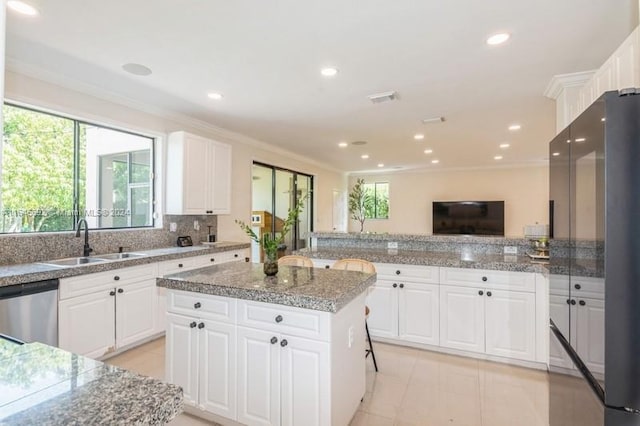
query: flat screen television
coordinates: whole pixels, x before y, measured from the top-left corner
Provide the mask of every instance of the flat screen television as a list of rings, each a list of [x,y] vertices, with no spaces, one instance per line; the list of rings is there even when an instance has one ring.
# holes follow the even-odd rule
[[[433,201],[433,235],[483,235],[504,236],[504,201],[449,201],[445,202]]]

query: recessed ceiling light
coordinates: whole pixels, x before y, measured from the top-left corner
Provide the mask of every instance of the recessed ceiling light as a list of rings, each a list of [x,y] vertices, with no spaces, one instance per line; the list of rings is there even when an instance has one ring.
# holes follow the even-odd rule
[[[494,156],[494,160],[499,160],[503,159],[503,157],[499,155],[498,156]]]
[[[368,159],[369,157],[369,155],[368,154],[365,154],[361,155],[361,158],[364,159]]]
[[[217,100],[221,100],[223,97],[223,95],[219,93],[215,92],[211,92],[206,95],[211,99]]]
[[[497,33],[487,38],[486,43],[489,45],[497,45],[501,44],[505,42],[510,38],[510,34],[508,33]]]
[[[567,143],[571,143],[571,140],[569,139],[565,142]]]
[[[425,149],[424,152],[426,154],[430,154],[434,151],[431,149]]]
[[[602,122],[605,122],[606,120],[605,116],[604,118],[603,116],[601,119]]]
[[[344,148],[348,146],[348,143],[344,142],[340,142],[339,144],[338,142],[338,146],[342,148]]]
[[[338,69],[334,67],[326,67],[322,69],[321,70],[321,74],[326,77],[332,77],[338,74]]]
[[[582,142],[586,141],[586,138],[579,138],[575,139],[575,142]]]
[[[139,76],[147,76],[151,74],[152,74],[152,70],[148,67],[141,64],[135,63],[127,63],[122,66],[122,69],[129,73]]]
[[[378,163],[378,165],[376,166],[380,167],[384,167],[384,164],[382,163]]]
[[[558,156],[561,154],[559,152],[555,152],[551,154],[554,156]]]
[[[33,16],[38,15],[38,10],[34,7],[28,4],[21,1],[15,0],[9,0],[7,3],[7,7],[14,11],[24,15]]]
[[[514,125],[511,125],[507,128],[511,131],[517,131],[521,129],[521,125],[517,124],[512,124]]]
[[[499,147],[503,149],[509,148],[510,146],[510,144],[506,143],[502,143],[504,144],[500,144]]]
[[[423,140],[425,136],[423,135],[425,134],[415,134],[414,137],[415,140]]]
[[[435,159],[430,162],[433,164],[438,164],[439,162],[439,160],[437,159]]]

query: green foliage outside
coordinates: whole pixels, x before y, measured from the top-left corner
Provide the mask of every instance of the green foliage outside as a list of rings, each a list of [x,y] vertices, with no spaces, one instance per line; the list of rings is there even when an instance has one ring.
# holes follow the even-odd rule
[[[388,219],[389,215],[389,183],[374,183],[368,184],[361,178],[357,180],[349,194],[348,206],[351,219],[358,221],[360,224],[360,232],[363,232],[366,219]]]

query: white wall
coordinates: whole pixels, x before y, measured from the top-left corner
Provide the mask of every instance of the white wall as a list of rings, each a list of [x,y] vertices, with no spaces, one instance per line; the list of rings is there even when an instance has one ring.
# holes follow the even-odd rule
[[[523,226],[537,223],[548,224],[548,166],[529,167],[467,170],[409,172],[405,173],[387,174],[355,175],[349,177],[349,191],[357,178],[364,178],[367,183],[378,182],[390,182],[390,218],[386,220],[375,220],[367,219],[364,226],[364,232],[381,232],[419,234],[432,234],[432,201],[459,201],[470,200],[493,201],[505,201],[505,236],[523,236]],[[355,232],[359,230],[358,223],[350,219],[349,230]]]
[[[251,208],[252,164],[254,160],[313,175],[315,185],[314,192],[315,202],[314,229],[320,231],[332,230],[332,198],[334,189],[344,190],[346,182],[344,175],[298,156],[231,132],[191,120],[185,120],[181,117],[169,117],[154,113],[146,112],[147,107],[143,105],[135,108],[123,105],[132,103],[125,100],[121,103],[49,83],[9,71],[5,75],[5,99],[47,109],[100,124],[127,129],[163,139],[170,132],[182,130],[231,144],[233,148],[232,204],[230,215],[218,215],[218,240],[246,241],[247,237],[234,222],[235,218],[250,221]],[[163,205],[162,200],[158,200],[159,205]]]

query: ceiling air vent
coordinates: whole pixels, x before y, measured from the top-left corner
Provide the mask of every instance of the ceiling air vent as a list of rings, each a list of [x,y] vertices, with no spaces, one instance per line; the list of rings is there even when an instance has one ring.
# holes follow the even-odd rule
[[[375,104],[390,101],[396,100],[398,99],[397,94],[395,91],[389,91],[391,92],[386,92],[382,93],[374,94],[367,96],[370,101]]]

